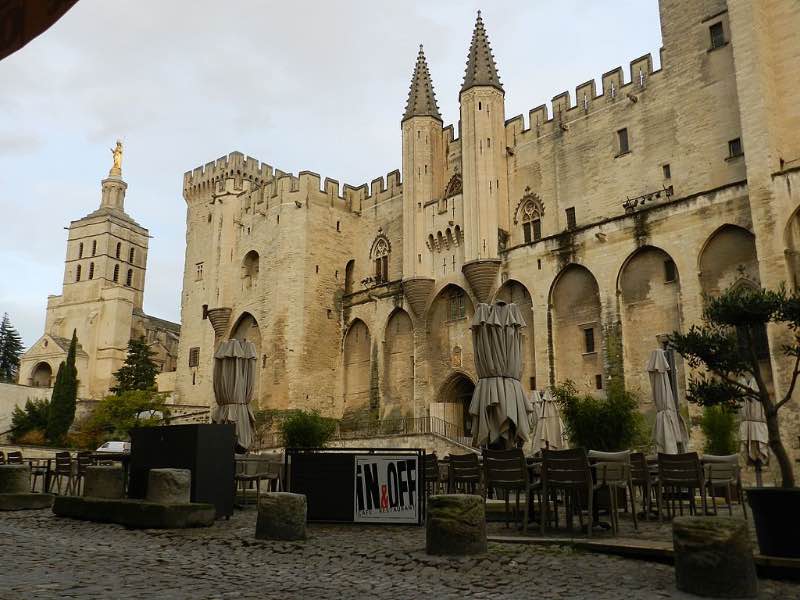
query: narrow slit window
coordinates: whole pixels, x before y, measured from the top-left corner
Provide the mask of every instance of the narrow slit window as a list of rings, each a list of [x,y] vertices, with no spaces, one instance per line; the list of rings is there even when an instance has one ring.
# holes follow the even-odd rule
[[[96,253],[97,244],[96,240],[93,240],[92,244],[92,248],[91,255],[95,257]]]
[[[89,272],[88,277],[90,280],[93,279],[94,273],[94,264],[92,261],[89,266]]]
[[[595,353],[595,336],[593,327],[589,327],[584,329],[585,353]]]
[[[737,157],[743,155],[743,150],[741,140],[739,137],[728,142],[729,156],[731,158]]]
[[[628,131],[626,127],[617,131],[618,138],[619,154],[620,155],[627,153],[630,151]]]
[[[113,275],[113,282],[117,283],[118,282],[119,274],[119,266],[118,264],[114,266]]]
[[[132,281],[133,273],[132,269],[128,269],[126,279],[126,286],[129,287],[132,285]]]
[[[121,250],[121,244],[119,241],[116,245],[115,258],[119,259],[120,258]]]
[[[709,30],[711,45],[711,49],[719,48],[725,45],[726,43],[723,26],[722,22],[717,22],[710,26]]]
[[[669,164],[665,164],[662,166],[662,170],[664,179],[671,179],[671,168]]]
[[[81,277],[82,266],[79,264],[76,269],[76,274],[75,281],[78,282],[80,281]]]
[[[565,210],[567,225],[567,229],[572,229],[576,227],[576,215],[574,207],[570,207]]]

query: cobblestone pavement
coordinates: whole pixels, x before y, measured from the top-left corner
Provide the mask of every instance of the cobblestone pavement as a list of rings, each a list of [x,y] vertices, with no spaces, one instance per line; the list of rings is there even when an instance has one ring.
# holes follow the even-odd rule
[[[256,511],[249,509],[208,529],[163,531],[153,530],[127,530],[119,526],[58,519],[49,510],[0,514],[0,596],[3,600],[65,598],[143,599],[156,598],[272,598],[301,600],[364,598],[408,599],[493,598],[624,599],[689,598],[675,590],[672,566],[577,552],[566,548],[492,544],[487,555],[465,559],[429,557],[424,554],[424,528],[310,525],[308,541],[296,543],[261,542],[254,539]],[[800,584],[761,580],[761,598],[800,598]]]

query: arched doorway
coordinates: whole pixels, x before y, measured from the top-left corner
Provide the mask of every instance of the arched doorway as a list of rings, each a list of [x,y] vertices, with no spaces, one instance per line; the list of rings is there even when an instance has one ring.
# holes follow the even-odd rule
[[[40,362],[33,369],[31,377],[31,385],[34,387],[51,387],[52,375],[52,368],[47,362]]]
[[[445,422],[462,428],[463,436],[468,437],[472,435],[472,417],[468,412],[475,386],[471,379],[463,373],[458,372],[454,374],[442,385],[436,401],[430,405],[430,416],[439,418]]]

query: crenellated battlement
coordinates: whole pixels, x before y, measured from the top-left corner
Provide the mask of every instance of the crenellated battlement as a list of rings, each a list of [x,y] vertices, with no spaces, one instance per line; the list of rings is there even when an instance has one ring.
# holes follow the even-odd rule
[[[600,110],[615,102],[624,99],[635,102],[638,100],[637,94],[647,88],[651,76],[661,71],[654,71],[652,57],[649,53],[631,61],[629,68],[629,79],[625,81],[623,67],[617,67],[603,74],[600,80],[601,89],[599,92],[595,79],[576,85],[574,99],[567,90],[553,97],[549,107],[544,104],[529,110],[527,125],[523,114],[517,115],[506,121],[506,130],[511,137],[533,130],[536,136],[545,135],[557,129],[567,131],[570,122],[589,115],[594,111]]]
[[[399,196],[402,191],[400,170],[395,170],[382,177],[374,178],[369,185],[365,183],[357,186],[346,184],[341,188],[338,180],[322,177],[315,172],[304,170],[296,176],[238,152],[233,152],[184,174],[184,197],[188,199],[226,190],[226,181],[233,180],[233,191],[244,190],[244,181],[249,181],[253,192],[257,191],[262,198],[284,197],[290,194],[301,192],[304,199],[328,202],[330,206],[358,213],[367,208],[373,208],[384,201]]]
[[[220,182],[230,178],[234,180],[234,189],[242,189],[243,181],[247,180],[254,184],[262,185],[273,178],[273,167],[267,163],[263,163],[238,151],[228,154],[185,173],[183,187],[185,196],[190,196],[220,186]]]

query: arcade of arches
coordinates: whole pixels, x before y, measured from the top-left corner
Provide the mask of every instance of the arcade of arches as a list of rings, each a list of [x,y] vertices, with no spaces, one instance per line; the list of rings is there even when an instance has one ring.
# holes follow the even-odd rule
[[[687,316],[684,312],[684,274],[672,254],[655,245],[644,245],[630,252],[615,271],[616,280],[599,283],[591,266],[569,262],[556,274],[547,292],[526,285],[518,279],[506,279],[496,292],[492,300],[517,304],[527,325],[522,331],[523,361],[522,386],[528,390],[571,379],[583,391],[603,394],[613,374],[609,362],[609,331],[613,330],[620,358],[618,368],[627,389],[639,393],[645,413],[653,411],[648,377],[644,367],[652,349],[665,348],[668,334],[687,327]],[[470,326],[476,300],[467,288],[450,282],[434,293],[423,316],[415,316],[398,306],[390,311],[383,322],[370,323],[368,319],[354,318],[343,339],[343,385],[344,415],[368,411],[378,418],[437,416],[464,429],[468,435],[470,424],[467,412],[475,378]],[[749,230],[729,223],[712,232],[698,250],[695,274],[690,271],[692,293],[714,295],[733,285],[760,286],[755,239]],[[680,357],[672,356],[674,387],[682,398],[685,394],[685,366]],[[787,243],[796,239],[800,245],[800,220],[795,216],[786,231]],[[764,374],[771,380],[769,354],[764,337]],[[694,305],[689,318],[698,319],[702,305]],[[792,270],[794,255],[787,251],[787,266]],[[544,298],[538,306],[531,291]]]

